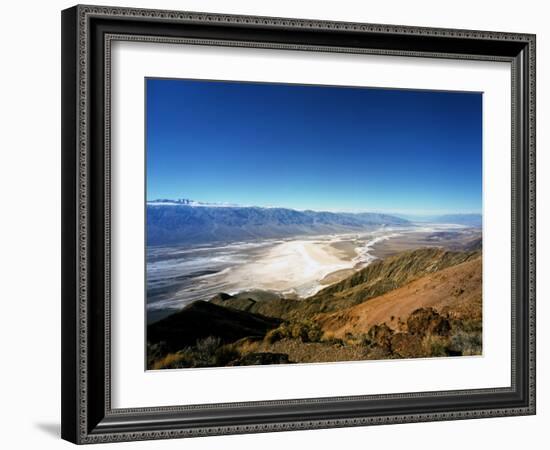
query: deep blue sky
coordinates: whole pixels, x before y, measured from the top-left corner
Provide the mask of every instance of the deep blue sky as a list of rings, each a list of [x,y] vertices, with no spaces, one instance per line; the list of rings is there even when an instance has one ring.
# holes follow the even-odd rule
[[[147,112],[147,198],[186,198],[207,202],[225,202],[245,205],[278,206],[300,209],[386,211],[416,213],[481,212],[482,188],[482,94],[465,93],[271,84],[155,79],[146,79]]]

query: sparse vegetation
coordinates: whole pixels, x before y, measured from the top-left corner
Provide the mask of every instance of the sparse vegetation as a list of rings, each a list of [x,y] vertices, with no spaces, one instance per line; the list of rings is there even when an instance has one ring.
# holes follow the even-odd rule
[[[367,359],[384,358],[409,358],[476,355],[481,354],[481,322],[476,325],[471,321],[464,323],[456,320],[450,321],[448,317],[440,314],[432,308],[422,308],[413,312],[407,321],[408,331],[395,331],[385,324],[373,325],[367,334],[362,336],[362,342],[368,349]],[[465,327],[470,331],[464,331]]]
[[[450,349],[455,352],[459,353],[464,356],[481,355],[482,353],[482,337],[481,332],[469,332],[459,331],[451,337]]]
[[[224,366],[241,357],[240,353],[233,348],[232,344],[224,345],[219,337],[211,336],[196,341],[196,345],[192,347],[188,347],[173,353],[168,353],[161,357],[149,363],[149,369],[168,369],[196,367],[215,367]]]
[[[284,299],[256,292],[240,296],[219,295],[210,302],[197,302],[148,328],[147,365],[150,369],[194,367],[209,367],[331,361],[480,355],[482,351],[481,289],[481,274],[480,253],[461,253],[432,249],[406,253],[379,263],[368,271],[358,273],[306,300]],[[385,315],[372,316],[381,309],[371,309],[385,296],[380,294],[396,288],[408,282],[403,288],[408,296],[396,297],[401,303],[394,309],[388,308],[388,303],[381,303]],[[419,305],[429,305],[404,310],[398,308],[411,297]],[[417,284],[409,279],[423,275]],[[406,275],[409,267],[416,276]],[[374,321],[371,317],[381,317],[381,321]],[[447,290],[440,288],[449,282]]]
[[[305,343],[308,342],[320,342],[323,336],[323,332],[318,324],[311,320],[301,321],[285,322],[277,328],[268,332],[265,338],[266,342],[271,343],[271,344],[283,339],[298,339]]]

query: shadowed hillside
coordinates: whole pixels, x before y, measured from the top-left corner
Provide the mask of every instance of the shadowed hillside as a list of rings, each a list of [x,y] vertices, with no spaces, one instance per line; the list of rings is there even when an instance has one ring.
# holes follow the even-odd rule
[[[162,342],[166,349],[170,351],[177,350],[186,346],[195,344],[197,340],[211,336],[217,336],[223,343],[232,342],[244,337],[263,337],[267,331],[279,325],[282,320],[265,317],[238,310],[224,308],[208,302],[198,301],[187,306],[180,311],[165,318],[149,326],[147,332],[147,340],[153,344]]]

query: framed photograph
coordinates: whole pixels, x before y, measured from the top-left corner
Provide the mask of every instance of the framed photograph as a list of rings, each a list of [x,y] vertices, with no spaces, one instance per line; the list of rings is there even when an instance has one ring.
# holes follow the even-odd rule
[[[76,444],[535,414],[535,35],[90,6],[76,6],[62,12],[62,437]]]

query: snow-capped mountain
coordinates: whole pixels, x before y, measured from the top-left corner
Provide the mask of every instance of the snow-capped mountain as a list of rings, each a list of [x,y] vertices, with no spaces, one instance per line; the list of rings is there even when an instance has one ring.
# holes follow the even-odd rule
[[[396,226],[410,224],[407,220],[390,215],[375,213],[343,213],[316,211],[300,211],[286,208],[246,206],[223,204],[208,204],[187,199],[171,200],[162,199],[147,202],[147,240],[149,245],[181,244],[241,241],[260,239],[279,238],[302,235],[310,235],[364,231],[382,226]]]
[[[200,202],[188,199],[183,198],[174,200],[170,199],[158,199],[146,202],[148,206],[183,206],[206,207],[237,207],[240,205],[225,203],[212,203]]]

